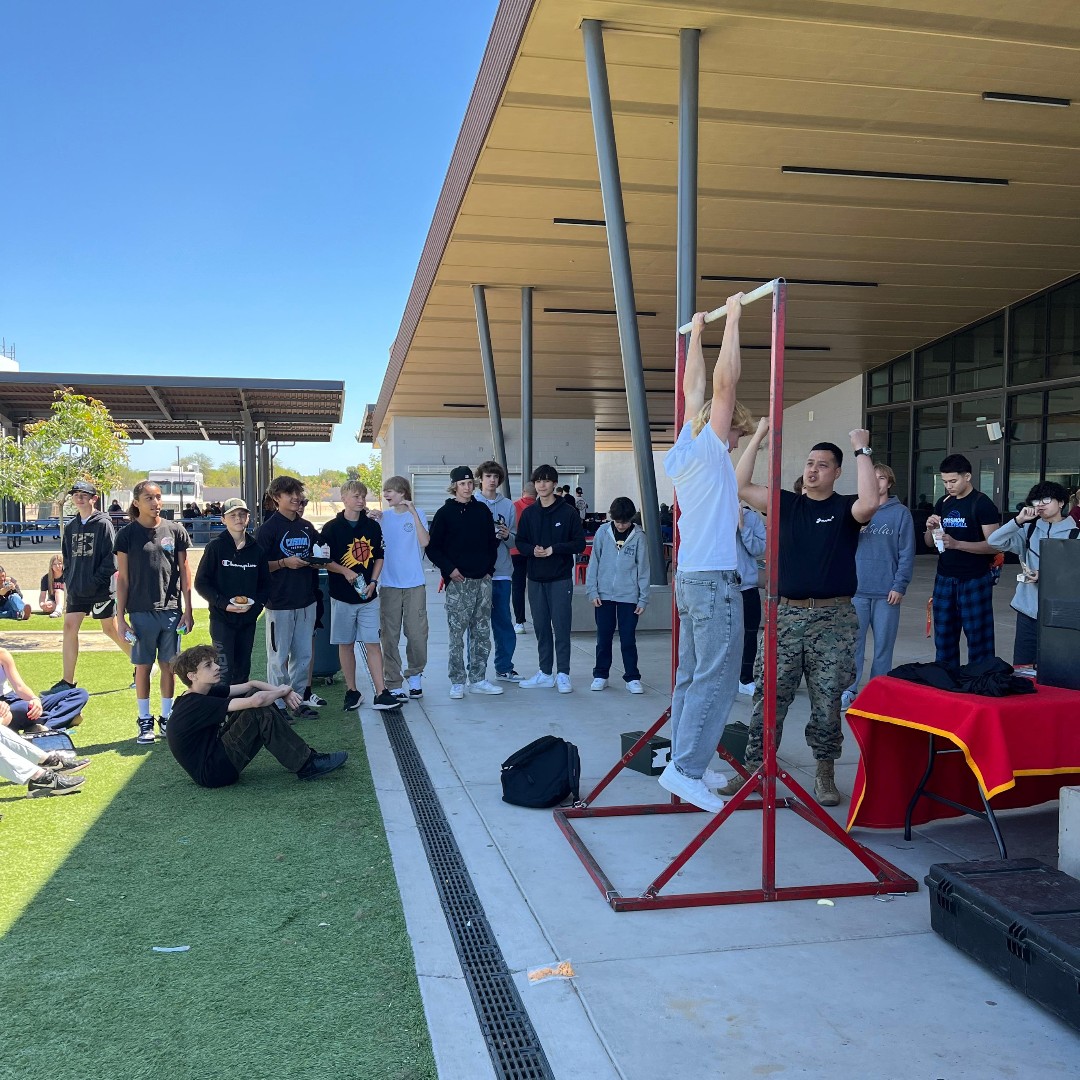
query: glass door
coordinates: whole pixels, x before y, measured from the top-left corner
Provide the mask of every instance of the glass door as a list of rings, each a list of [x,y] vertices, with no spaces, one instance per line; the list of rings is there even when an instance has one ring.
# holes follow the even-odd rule
[[[965,452],[972,464],[972,483],[975,488],[990,498],[999,509],[1003,509],[1002,502],[1002,471],[1003,452],[998,450]]]

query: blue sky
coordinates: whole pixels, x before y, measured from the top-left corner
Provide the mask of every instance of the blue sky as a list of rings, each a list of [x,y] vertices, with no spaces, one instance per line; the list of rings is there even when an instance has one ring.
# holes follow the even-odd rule
[[[346,415],[333,444],[283,449],[281,457],[301,472],[353,464],[371,450],[354,442],[364,404],[375,399],[498,2],[398,4],[364,1],[299,4],[268,0],[192,0],[182,5],[133,0],[14,1],[0,13],[0,38],[4,43],[2,111],[0,329],[24,370],[288,378],[340,378],[346,381]],[[175,445],[149,443],[131,450],[132,465],[147,468],[175,460]],[[236,456],[233,447],[188,443],[220,460]]]

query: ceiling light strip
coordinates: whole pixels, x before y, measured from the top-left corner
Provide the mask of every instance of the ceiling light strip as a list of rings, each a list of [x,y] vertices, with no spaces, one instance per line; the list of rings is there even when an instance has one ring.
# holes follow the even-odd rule
[[[785,282],[790,285],[868,288],[878,288],[878,282],[814,279],[785,278]],[[701,275],[701,281],[722,281],[756,283],[763,283],[774,279],[769,277],[722,275]]]
[[[603,219],[586,219],[557,217],[553,219],[553,224],[560,225],[583,227],[593,227],[606,228],[606,221]]]
[[[894,172],[888,171],[843,169],[835,168],[795,166],[786,165],[781,167],[781,172],[785,174],[868,179],[895,180],[966,185],[983,186],[1008,186],[1010,180],[1002,178]]]
[[[1063,98],[1001,92],[985,92],[981,95],[984,101],[1037,105],[1053,107],[1069,107],[1072,103],[1071,99]]]
[[[617,312],[612,309],[585,309],[550,307],[544,307],[543,313],[583,315],[616,316]],[[636,311],[637,317],[656,317],[658,312],[652,311]]]

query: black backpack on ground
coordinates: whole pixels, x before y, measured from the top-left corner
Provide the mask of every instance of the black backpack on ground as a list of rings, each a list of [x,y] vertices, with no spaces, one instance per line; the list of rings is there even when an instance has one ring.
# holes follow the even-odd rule
[[[571,796],[575,801],[579,801],[580,761],[577,746],[560,738],[548,735],[536,740],[511,755],[501,766],[502,799],[510,804],[534,808],[548,808],[558,805]]]

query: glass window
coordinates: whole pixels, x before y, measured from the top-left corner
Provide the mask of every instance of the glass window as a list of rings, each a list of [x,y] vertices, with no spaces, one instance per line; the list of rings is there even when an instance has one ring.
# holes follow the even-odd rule
[[[1068,377],[1076,372],[1080,353],[1080,280],[1049,295],[1049,378]]]
[[[172,485],[170,481],[161,481],[157,483],[163,496],[172,494]]]
[[[1040,392],[1012,395],[1009,400],[1010,419],[1008,429],[1008,440],[1015,442],[1037,442],[1043,439],[1044,394]]]
[[[1045,479],[1063,484],[1070,493],[1075,492],[1080,485],[1080,441],[1047,443],[1046,457]]]
[[[989,320],[956,336],[954,342],[953,373],[953,392],[960,393],[1003,386],[1004,346],[1004,315]]]
[[[892,388],[891,399],[894,403],[911,401],[911,356],[905,356],[894,361],[891,366]]]
[[[993,448],[995,444],[987,429],[990,424],[1001,422],[1002,399],[997,395],[967,400],[952,403],[951,445],[954,451],[962,451]]]
[[[919,351],[915,353],[917,376],[917,396],[921,398],[941,396],[949,393],[949,374],[951,369],[953,348],[953,339],[949,338],[942,342]]]
[[[886,412],[874,412],[868,414],[867,423],[871,438],[871,446],[874,452],[874,458],[884,457],[888,450],[888,419],[890,414]]]
[[[882,367],[870,372],[868,382],[868,405],[874,405],[889,404],[889,367]]]
[[[1047,418],[1047,431],[1046,436],[1047,440],[1075,439],[1080,438],[1080,385],[1053,390],[1048,393]]]
[[[1009,378],[1011,383],[1031,382],[1045,377],[1046,363],[1046,344],[1047,298],[1043,296],[1011,310],[1011,340]]]
[[[920,453],[917,457],[914,476],[915,490],[915,504],[917,508],[925,510],[932,509],[934,505],[945,493],[939,470],[940,463],[944,455],[938,451]]]
[[[940,451],[938,458],[943,457],[947,444],[947,405],[934,405],[915,410],[915,421],[916,443],[919,450],[931,450]]]
[[[1041,445],[1031,445],[1011,446],[1009,453],[1009,475],[1007,491],[1006,512],[1011,512],[1024,502],[1030,489],[1041,480]]]

